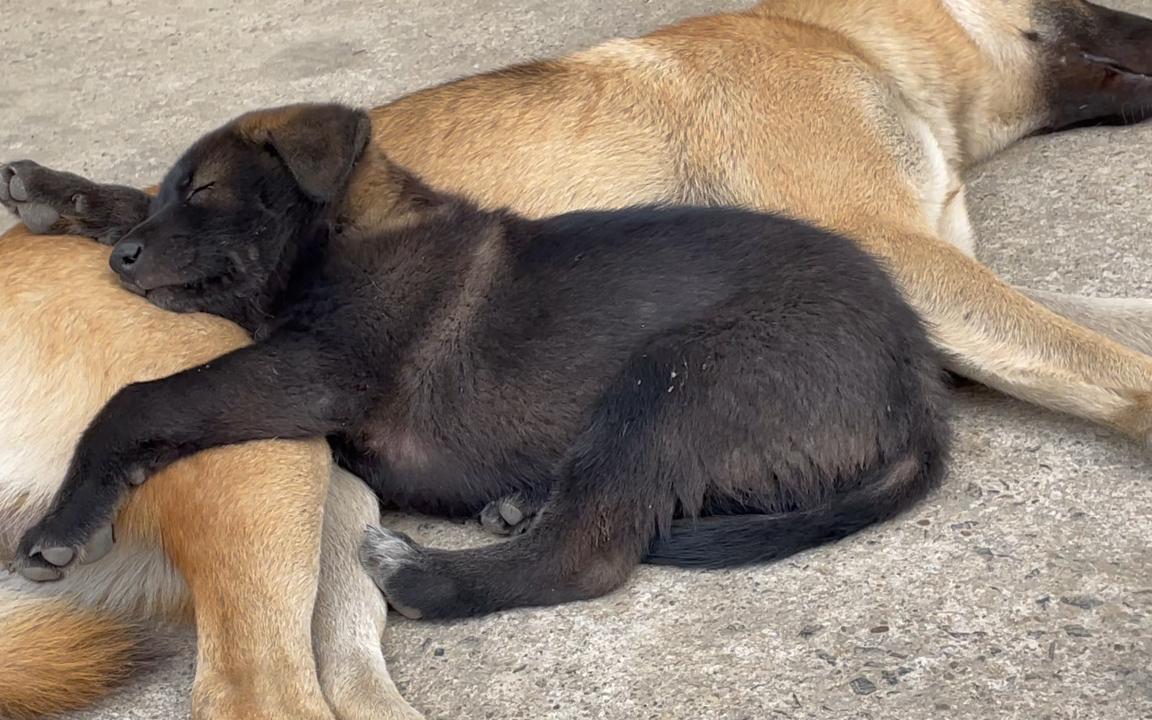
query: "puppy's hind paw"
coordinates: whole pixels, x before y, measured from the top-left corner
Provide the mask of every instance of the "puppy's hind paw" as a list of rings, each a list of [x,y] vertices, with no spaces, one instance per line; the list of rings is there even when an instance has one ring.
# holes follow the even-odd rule
[[[419,569],[421,565],[421,548],[405,534],[376,526],[369,526],[360,548],[360,561],[375,583],[396,610],[410,619],[420,619],[423,614],[419,609],[405,606],[393,600],[389,593],[389,586],[398,573],[407,568]]]
[[[518,536],[527,530],[542,507],[542,503],[534,501],[523,494],[518,493],[493,501],[483,508],[480,515],[480,522],[483,529],[491,534],[499,536]]]
[[[428,619],[445,620],[475,615],[486,600],[471,589],[476,582],[470,562],[470,551],[452,551],[422,547],[402,533],[371,527],[361,546],[360,557],[363,564],[391,606],[400,613],[412,619]]]
[[[401,566],[407,564],[414,564],[421,551],[420,547],[406,534],[376,526],[369,526],[360,548],[360,558],[366,568],[382,575],[389,575]]]

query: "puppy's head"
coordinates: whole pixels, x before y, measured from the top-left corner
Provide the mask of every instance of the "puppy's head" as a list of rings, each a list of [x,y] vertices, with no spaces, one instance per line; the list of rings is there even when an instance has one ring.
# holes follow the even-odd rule
[[[246,114],[196,141],[167,174],[153,203],[151,216],[123,237],[111,253],[110,264],[125,286],[161,307],[180,312],[206,311],[241,323],[267,288],[289,269],[298,240],[311,230],[327,207],[340,199],[369,140],[371,125],[366,112],[338,105],[298,105]]]

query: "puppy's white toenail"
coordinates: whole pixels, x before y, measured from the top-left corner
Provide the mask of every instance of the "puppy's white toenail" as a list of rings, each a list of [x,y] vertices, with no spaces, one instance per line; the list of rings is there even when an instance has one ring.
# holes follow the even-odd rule
[[[71,562],[74,556],[74,551],[65,547],[45,548],[41,553],[42,557],[48,562],[58,567],[64,566]]]
[[[47,582],[59,579],[61,575],[59,571],[54,569],[37,566],[17,568],[18,574],[28,580],[35,582]]]
[[[9,184],[9,193],[13,200],[20,202],[28,201],[28,195],[26,187],[21,178],[18,176],[13,175],[13,176]]]
[[[113,549],[115,542],[115,537],[114,526],[110,524],[100,529],[86,545],[82,551],[80,560],[81,564],[87,564],[98,561],[108,554]]]

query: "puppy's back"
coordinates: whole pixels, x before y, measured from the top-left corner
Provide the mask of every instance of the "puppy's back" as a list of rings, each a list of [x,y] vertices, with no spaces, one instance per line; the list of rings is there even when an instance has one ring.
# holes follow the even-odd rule
[[[862,351],[881,351],[885,343],[912,341],[910,352],[929,352],[922,324],[877,260],[842,236],[783,216],[730,208],[667,207],[652,206],[605,212],[578,212],[526,223],[519,246],[512,240],[512,271],[505,282],[522,313],[537,305],[547,307],[554,316],[587,314],[585,324],[608,332],[613,322],[638,328],[649,335],[689,322],[740,296],[754,294],[761,298],[759,305],[766,312],[806,316],[809,322],[796,328],[797,338],[865,322],[870,332],[857,332]],[[548,326],[540,324],[537,332],[548,332]]]

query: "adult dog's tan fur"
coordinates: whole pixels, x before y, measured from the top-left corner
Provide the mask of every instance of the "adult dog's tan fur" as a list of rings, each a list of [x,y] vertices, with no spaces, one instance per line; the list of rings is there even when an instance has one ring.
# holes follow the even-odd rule
[[[260,442],[208,451],[173,466],[133,497],[118,517],[116,547],[106,559],[78,568],[59,583],[36,585],[12,576],[0,579],[0,717],[29,717],[79,707],[97,698],[154,652],[144,623],[198,621],[199,653],[193,703],[197,718],[305,718],[316,720],[419,717],[400,698],[387,675],[379,645],[387,608],[356,559],[363,528],[380,517],[375,498],[357,478],[331,467],[328,446],[320,439],[310,442]],[[108,248],[72,237],[36,237],[19,227],[0,240],[0,261],[6,268],[0,281],[0,422],[0,558],[10,557],[20,533],[45,510],[83,426],[115,391],[129,382],[162,376],[209,359],[250,341],[240,329],[214,316],[169,314],[122,290],[107,268]]]
[[[1023,399],[1115,427],[1145,442],[1152,427],[1150,305],[1142,301],[1112,302],[1017,291],[973,260],[963,170],[1048,122],[1045,97],[1053,69],[1028,38],[1039,7],[1060,7],[1072,22],[1090,11],[1076,0],[770,0],[749,11],[687,20],[637,40],[615,40],[565,58],[522,66],[415,93],[373,112],[375,139],[355,178],[345,221],[369,227],[389,222],[389,187],[373,169],[382,152],[437,186],[536,216],[589,207],[605,208],[660,201],[737,204],[800,216],[845,233],[882,258],[911,301],[932,324],[937,345],[952,369]],[[120,619],[81,621],[93,638],[110,633],[107,623],[181,614],[195,597],[202,645],[196,705],[204,717],[255,717],[239,704],[258,696],[323,715],[301,623],[315,591],[320,505],[327,479],[321,446],[262,443],[215,452],[178,465],[133,495],[117,555],[72,572],[62,594],[85,609],[110,608]],[[7,493],[5,518],[32,516],[44,498],[40,483],[62,476],[64,457],[88,417],[117,384],[175,369],[243,341],[234,329],[208,319],[163,314],[120,292],[100,267],[101,251],[91,244],[26,236],[15,230],[1,241],[0,288],[10,295],[19,283],[62,298],[59,305],[32,313],[33,295],[3,303],[0,324],[30,318],[15,350],[28,354],[17,381],[53,391],[21,393],[1,432],[23,427],[36,450],[24,459],[33,474],[32,502]],[[347,640],[362,649],[379,637],[358,635],[350,608],[370,598],[350,590],[323,608],[345,623],[335,631],[313,634],[329,703],[351,681],[332,681],[320,647]],[[269,631],[294,673],[271,672],[251,654]],[[116,559],[149,575],[129,589],[99,574]],[[246,122],[253,136],[275,132],[292,110],[251,114]],[[31,622],[22,611],[0,615],[0,639]],[[87,646],[46,629],[36,642],[44,648]],[[22,678],[18,687],[0,685],[0,707],[36,683]],[[65,364],[78,341],[87,343],[84,364]],[[64,321],[73,312],[92,325],[72,334]],[[65,697],[72,706],[96,693],[91,684]],[[133,602],[96,602],[96,586]],[[342,580],[338,572],[324,570],[318,592]],[[368,502],[339,517],[371,517]],[[111,653],[90,645],[92,666]],[[26,701],[30,710],[54,709],[51,701]],[[192,590],[181,587],[168,562],[181,570]],[[58,270],[73,262],[85,268],[81,274]],[[96,311],[112,301],[123,305],[115,312]]]
[[[1029,28],[1031,3],[903,0],[771,0],[748,12],[690,19],[637,40],[616,40],[562,60],[529,65],[416,93],[373,112],[376,145],[433,184],[535,215],[657,201],[726,202],[792,214],[843,232],[883,259],[909,298],[934,328],[936,342],[953,370],[1021,398],[1110,425],[1145,441],[1151,428],[1152,361],[1144,329],[1129,319],[1145,319],[1148,310],[1033,293],[1072,320],[1055,313],[1004,283],[971,257],[973,246],[962,177],[965,169],[1046,123],[1041,68],[1020,30]],[[376,223],[384,205],[377,200],[369,163],[349,216]],[[1099,330],[1074,323],[1078,317]]]

